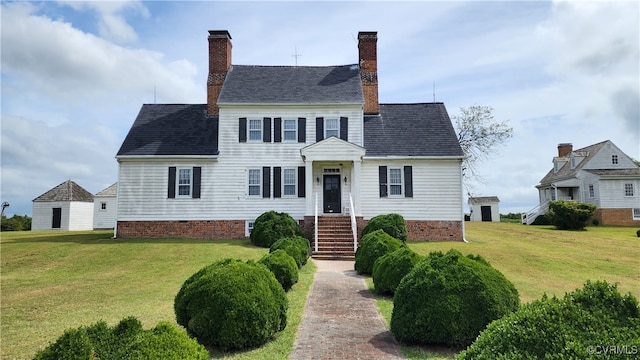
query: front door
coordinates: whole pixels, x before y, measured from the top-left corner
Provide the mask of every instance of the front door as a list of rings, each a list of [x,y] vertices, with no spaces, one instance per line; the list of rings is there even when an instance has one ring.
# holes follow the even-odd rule
[[[340,175],[323,175],[323,195],[324,213],[341,213],[341,200],[340,179]]]

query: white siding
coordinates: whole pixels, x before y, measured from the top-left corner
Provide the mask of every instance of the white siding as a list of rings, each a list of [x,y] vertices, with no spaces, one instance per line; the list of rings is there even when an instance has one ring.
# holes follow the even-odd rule
[[[600,151],[593,155],[593,156],[583,168],[584,169],[619,169],[632,168],[636,167],[632,160],[616,146],[612,143],[609,142],[602,147]],[[617,155],[618,160],[618,164],[612,164],[612,155]]]
[[[599,184],[600,192],[600,208],[640,208],[640,180],[606,179],[606,180],[601,179]],[[629,183],[633,184],[634,190],[634,196],[625,196],[624,184]]]
[[[116,197],[110,196],[100,197],[96,196],[94,199],[94,212],[93,229],[104,229],[113,228],[115,224],[116,214]],[[101,203],[106,203],[106,209],[102,209]]]
[[[53,202],[33,202],[32,221],[32,230],[52,230],[53,208],[61,208],[61,224],[60,228],[55,230],[93,230],[93,203],[87,202],[81,202],[55,201]]]
[[[364,160],[362,166],[361,194],[362,204],[362,213],[365,219],[381,214],[390,213],[399,213],[407,220],[458,221],[462,221],[463,206],[462,201],[462,190],[460,168],[460,160]],[[380,198],[379,189],[378,166],[403,166],[411,164],[413,175],[413,198],[395,197]]]

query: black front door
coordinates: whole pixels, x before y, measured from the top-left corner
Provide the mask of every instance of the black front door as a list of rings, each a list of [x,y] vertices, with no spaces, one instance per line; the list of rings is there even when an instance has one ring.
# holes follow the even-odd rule
[[[491,208],[490,206],[481,206],[481,220],[484,221],[488,221],[488,222],[492,221]]]
[[[323,175],[323,195],[324,213],[341,213],[341,200],[340,179],[340,175]]]
[[[52,228],[55,229],[61,228],[61,208],[53,208],[52,213]]]

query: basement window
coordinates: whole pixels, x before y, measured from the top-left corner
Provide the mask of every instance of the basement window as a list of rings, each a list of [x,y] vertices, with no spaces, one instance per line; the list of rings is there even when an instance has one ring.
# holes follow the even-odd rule
[[[633,220],[640,220],[640,208],[634,208],[632,209],[633,211]]]

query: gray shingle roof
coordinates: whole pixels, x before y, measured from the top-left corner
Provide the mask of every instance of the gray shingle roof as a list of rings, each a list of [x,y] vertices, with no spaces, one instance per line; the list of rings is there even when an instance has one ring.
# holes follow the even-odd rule
[[[95,196],[71,180],[67,180],[43,194],[32,200],[36,202],[70,201],[85,202],[93,202]]]
[[[210,117],[206,115],[206,104],[144,104],[141,109],[116,156],[176,155],[218,155],[218,116]]]
[[[244,103],[307,104],[360,103],[364,102],[359,69],[357,65],[330,66],[311,67],[307,66],[265,66],[233,65],[227,75],[217,103]]]
[[[445,107],[443,103],[418,103],[414,104],[380,104],[380,115],[370,116],[364,116],[364,146],[367,151],[367,156],[464,156],[452,124]]]
[[[468,199],[468,203],[471,204],[481,204],[491,202],[500,202],[499,198],[496,196],[487,196],[483,197],[469,197]]]
[[[117,182],[99,192],[94,196],[98,197],[113,197],[117,196]]]

